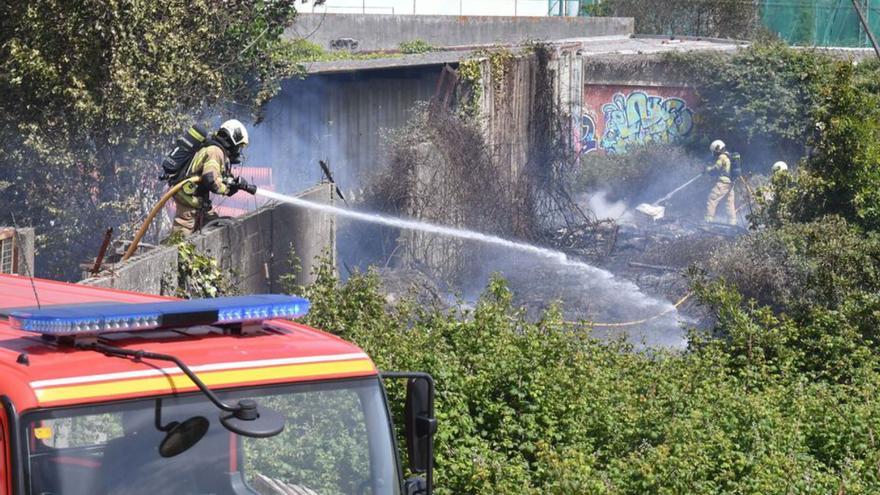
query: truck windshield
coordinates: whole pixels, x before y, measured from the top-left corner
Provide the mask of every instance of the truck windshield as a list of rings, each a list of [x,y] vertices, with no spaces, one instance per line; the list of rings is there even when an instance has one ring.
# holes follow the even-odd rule
[[[106,494],[193,495],[247,494],[251,495],[328,494],[398,495],[400,491],[398,470],[390,423],[379,379],[375,378],[221,392],[217,394],[229,404],[248,397],[287,416],[285,430],[277,436],[262,439],[248,438],[231,433],[219,423],[219,412],[201,393],[33,412],[23,416],[25,474],[31,494],[86,495]],[[159,447],[169,426],[198,416],[209,420],[207,434],[191,448],[173,457],[161,457]]]

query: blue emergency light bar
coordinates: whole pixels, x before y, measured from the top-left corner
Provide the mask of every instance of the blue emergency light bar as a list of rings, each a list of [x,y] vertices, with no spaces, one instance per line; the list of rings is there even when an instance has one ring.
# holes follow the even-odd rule
[[[175,327],[179,328],[201,325],[227,325],[256,322],[276,318],[295,318],[307,314],[310,304],[308,300],[300,297],[268,294],[150,303],[111,303],[47,306],[40,309],[26,309],[9,311],[8,318],[11,326],[16,329],[53,336],[93,335],[102,333],[140,331]]]

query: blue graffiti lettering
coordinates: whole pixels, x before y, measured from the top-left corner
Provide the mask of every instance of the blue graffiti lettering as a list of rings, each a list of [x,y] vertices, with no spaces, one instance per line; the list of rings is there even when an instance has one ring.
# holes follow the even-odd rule
[[[596,127],[592,117],[587,114],[581,116],[579,141],[580,149],[580,154],[585,154],[597,149],[598,145],[596,137]]]
[[[641,91],[635,91],[626,96],[620,93],[613,95],[612,102],[602,106],[605,123],[605,129],[599,146],[609,154],[622,154],[635,147],[655,143],[669,144],[682,141],[690,135],[694,125],[693,112],[681,98],[667,98],[647,94]]]

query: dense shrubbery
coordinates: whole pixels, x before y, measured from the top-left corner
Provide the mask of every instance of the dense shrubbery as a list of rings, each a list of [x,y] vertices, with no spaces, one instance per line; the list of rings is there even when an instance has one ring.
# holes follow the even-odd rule
[[[698,137],[703,146],[714,139],[723,139],[730,148],[742,152],[745,164],[766,171],[773,162],[780,159],[795,163],[802,156],[813,128],[815,110],[822,102],[822,90],[835,78],[834,67],[847,64],[820,52],[791,49],[781,42],[757,43],[731,57],[706,55],[680,55],[682,61],[691,60],[685,66],[699,75],[699,93],[703,101]]]
[[[880,238],[876,235],[862,235],[840,217],[828,217],[814,222],[789,224],[777,229],[764,229],[753,232],[739,239],[735,243],[718,248],[704,268],[733,284],[745,298],[753,300],[759,304],[771,306],[778,312],[801,314],[817,306],[838,310],[853,294],[880,292]]]
[[[737,0],[666,0],[661,7],[653,0],[604,0],[600,2],[581,2],[583,11],[590,15],[628,17],[634,18],[637,33],[669,35],[682,35],[747,39],[759,32],[759,15],[757,2],[744,2]]]
[[[716,308],[727,339],[695,342],[692,351],[679,354],[638,354],[619,343],[603,343],[591,338],[588,329],[565,326],[556,311],[547,312],[537,324],[524,321],[522,312],[511,305],[511,294],[502,281],[493,280],[474,309],[438,310],[403,302],[388,306],[379,289],[381,283],[375,274],[356,275],[340,285],[327,264],[319,270],[317,282],[303,291],[314,303],[307,322],[360,344],[383,369],[411,369],[432,372],[438,384],[437,493],[873,493],[880,489],[880,409],[877,358],[851,327],[838,321],[848,309],[823,309],[810,325],[742,304],[742,298],[724,284],[701,285],[701,294]],[[401,402],[400,389],[390,389],[396,403]]]
[[[355,275],[341,286],[327,266],[320,269],[317,283],[303,290],[315,303],[307,322],[360,344],[383,369],[413,369],[431,372],[438,381],[438,473],[439,493],[832,493],[865,494],[880,492],[880,358],[877,333],[880,326],[880,246],[878,215],[880,186],[877,89],[873,66],[855,68],[814,54],[796,54],[783,47],[757,48],[738,55],[715,73],[719,81],[708,94],[717,117],[706,129],[727,129],[739,149],[776,143],[782,151],[799,156],[810,151],[799,172],[774,179],[762,211],[754,217],[754,231],[729,247],[719,249],[691,278],[700,301],[713,311],[716,322],[712,335],[694,335],[689,350],[678,353],[634,353],[626,344],[593,340],[588,329],[564,324],[553,309],[535,323],[526,321],[502,280],[493,280],[474,309],[431,309],[404,300],[389,306],[381,295],[379,278],[373,273]],[[581,175],[582,186],[604,187],[620,198],[651,183],[656,156],[642,150],[630,156],[597,158],[604,166]],[[780,99],[769,95],[783,89]],[[390,390],[400,400],[400,389]]]
[[[811,140],[812,152],[803,162],[800,172],[790,181],[777,181],[774,188],[775,199],[757,220],[761,223],[777,227],[788,222],[809,221],[828,214],[841,215],[855,225],[870,230],[880,230],[880,94],[874,92],[877,88],[862,83],[850,65],[841,65],[837,69],[833,83],[823,87],[821,105],[814,111],[817,124],[815,134]]]

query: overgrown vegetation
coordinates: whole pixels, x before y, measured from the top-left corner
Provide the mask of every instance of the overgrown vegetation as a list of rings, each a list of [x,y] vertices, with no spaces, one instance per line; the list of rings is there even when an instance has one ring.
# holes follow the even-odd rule
[[[875,63],[856,66],[811,52],[796,52],[780,45],[760,45],[727,57],[693,58],[692,72],[708,83],[700,91],[712,118],[701,121],[703,137],[723,138],[752,162],[752,171],[764,171],[774,159],[784,158],[800,169],[773,178],[749,234],[727,247],[716,242],[690,273],[692,288],[715,320],[710,335],[693,334],[687,351],[638,353],[621,343],[594,340],[588,328],[564,324],[555,309],[527,322],[502,280],[493,280],[475,307],[434,308],[405,299],[391,304],[382,297],[377,274],[357,274],[341,285],[327,266],[320,269],[317,283],[300,291],[316,302],[307,322],[357,342],[385,369],[416,369],[431,372],[438,381],[438,481],[440,493],[874,493],[880,490],[880,352],[877,333],[880,323],[880,225],[877,220],[880,131]],[[646,188],[666,170],[659,158],[697,166],[700,160],[677,148],[661,148],[621,157],[587,157],[604,166],[579,177],[584,184],[605,186],[621,197]]]
[[[495,168],[492,152],[475,122],[454,113],[428,105],[415,108],[411,120],[391,137],[393,143],[388,167],[375,174],[367,191],[366,208],[447,225],[452,225],[505,235],[514,235],[516,219],[533,219],[525,204],[519,202],[510,184],[503,180],[484,180],[494,174]],[[377,235],[377,229],[371,226],[371,242],[381,244],[374,249],[387,256],[399,246],[401,257],[431,266],[442,280],[455,280],[479,264],[478,257],[462,257],[462,241],[395,229],[379,229],[383,235]]]
[[[163,292],[185,299],[196,298],[210,298],[235,294],[236,290],[233,280],[235,274],[220,267],[217,259],[200,252],[193,243],[188,241],[179,233],[174,233],[166,240],[166,244],[174,246],[178,249],[177,278],[177,284],[166,288]]]
[[[849,331],[829,328],[831,312],[807,329],[765,310],[745,307],[722,285],[703,286],[700,293],[718,308],[728,339],[695,342],[689,353],[639,355],[620,343],[593,340],[588,329],[564,325],[557,310],[546,313],[534,324],[511,304],[512,295],[501,280],[493,280],[474,309],[438,310],[406,300],[388,306],[375,273],[355,275],[342,285],[335,279],[331,265],[320,266],[316,284],[296,291],[314,302],[306,322],[357,342],[375,359],[380,369],[414,369],[432,372],[438,385],[437,493],[830,493],[871,493],[878,490],[880,407],[877,391],[880,386],[876,355],[859,345],[848,345]],[[829,331],[831,348],[819,355],[796,348],[798,341],[824,342]],[[401,389],[391,388],[393,402],[402,402]],[[816,374],[802,374],[805,369],[817,369]]]
[[[259,2],[232,0],[219,4],[206,0],[164,0],[145,3],[30,1],[11,0],[0,4],[0,176],[0,183],[7,185],[0,196],[0,222],[10,225],[13,212],[19,225],[37,227],[39,252],[37,271],[42,276],[71,279],[78,275],[77,262],[95,254],[104,228],[114,226],[122,237],[155,199],[157,162],[169,137],[208,111],[240,117],[250,109],[255,109],[277,90],[279,78],[298,72],[297,50],[279,37],[295,16],[294,0]]]
[[[726,0],[665,0],[661,6],[652,0],[603,0],[597,3],[582,6],[587,15],[602,16],[631,17],[635,20],[636,33],[651,34],[747,39],[760,31],[759,6],[758,1]]]
[[[405,127],[389,135],[390,149],[389,166],[375,174],[367,195],[366,208],[511,238],[534,240],[544,237],[561,223],[588,222],[587,216],[577,212],[568,190],[572,164],[569,154],[570,141],[563,130],[567,117],[562,116],[554,96],[554,81],[550,65],[551,49],[540,43],[532,43],[520,57],[504,47],[481,51],[459,65],[459,84],[455,90],[456,108],[447,108],[442,97],[414,109],[410,120]],[[391,229],[388,233],[399,238],[390,242],[376,235],[371,236],[374,241],[392,249],[383,253],[385,257],[392,256],[399,246],[407,261],[421,265],[443,282],[456,282],[474,272],[481,263],[478,246],[467,245],[468,255],[463,255],[463,244],[460,240]],[[487,121],[512,115],[517,104],[510,95],[517,91],[530,91],[529,111],[518,116],[516,137],[494,133],[487,135],[484,129],[512,123]],[[482,115],[482,98],[491,98],[492,115]],[[514,74],[529,66],[534,68],[526,82]],[[520,139],[528,145],[512,145],[514,139]]]
[[[400,43],[399,48],[400,52],[404,54],[419,54],[428,53],[436,49],[429,43],[420,39],[415,39],[413,40],[407,41]]]
[[[880,121],[880,93],[873,82],[866,84],[849,64],[838,64],[833,73],[833,82],[821,88],[819,105],[814,109],[815,121],[814,131],[809,143],[812,149],[793,180],[776,181],[773,186],[775,199],[757,221],[772,226],[780,226],[788,223],[809,221],[831,214],[838,215],[867,231],[880,231]],[[874,70],[875,78],[877,73],[873,66],[862,71]]]
[[[723,139],[729,148],[742,152],[746,166],[766,171],[775,160],[783,160],[794,163],[805,154],[808,139],[812,136],[816,117],[815,111],[823,100],[822,91],[830,85],[835,77],[835,67],[844,63],[818,51],[792,49],[780,42],[773,41],[755,44],[732,55],[701,53],[669,54],[666,59],[682,73],[695,80],[702,103],[694,144],[702,146],[715,139]]]
[[[284,57],[290,60],[295,60],[301,64],[316,62],[324,62],[344,60],[368,60],[382,58],[396,58],[408,53],[401,49],[400,53],[382,51],[368,52],[355,52],[347,50],[326,50],[321,46],[305,39],[298,39],[287,42],[284,46],[287,51],[283,53]],[[428,51],[434,50],[429,47]]]

